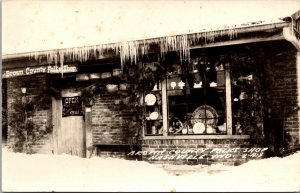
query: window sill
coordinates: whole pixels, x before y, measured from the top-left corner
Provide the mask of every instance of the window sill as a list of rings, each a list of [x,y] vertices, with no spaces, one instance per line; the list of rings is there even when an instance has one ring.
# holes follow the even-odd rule
[[[188,136],[182,135],[178,136],[144,136],[143,140],[150,140],[169,139],[248,139],[251,137],[248,135],[190,135]]]

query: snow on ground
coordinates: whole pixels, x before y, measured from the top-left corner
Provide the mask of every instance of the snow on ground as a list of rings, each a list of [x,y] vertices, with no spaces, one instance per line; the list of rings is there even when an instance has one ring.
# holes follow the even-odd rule
[[[169,173],[159,166],[140,161],[131,161],[113,158],[106,158],[94,157],[90,159],[67,155],[43,155],[39,154],[29,155],[9,152],[7,149],[3,148],[2,153],[2,190],[5,191],[104,191],[300,191],[300,151],[294,154],[284,158],[273,158],[251,161],[240,166],[225,166],[220,164],[209,166],[184,166],[188,170],[196,170],[193,172],[178,176]]]

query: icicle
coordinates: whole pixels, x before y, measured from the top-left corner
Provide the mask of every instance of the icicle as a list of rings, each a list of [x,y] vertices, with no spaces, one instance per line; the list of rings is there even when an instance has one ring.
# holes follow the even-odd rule
[[[54,58],[54,62],[56,66],[58,62],[58,57],[57,53],[51,53],[52,57],[51,55],[51,58]]]
[[[61,77],[63,77],[63,71],[64,57],[65,52],[63,51],[59,51],[60,66],[61,68]]]
[[[118,48],[119,46],[120,54],[121,66],[122,70],[123,68],[124,63],[128,60],[130,60],[131,63],[137,63],[137,57],[139,54],[139,50],[138,52],[139,46],[139,42],[137,41],[130,41],[132,42],[127,42],[119,43]]]
[[[107,52],[112,49],[116,55],[119,55],[122,69],[126,61],[130,61],[132,63],[137,63],[138,57],[140,54],[145,55],[149,54],[150,46],[152,44],[157,44],[160,48],[160,54],[163,59],[164,55],[168,52],[174,51],[178,52],[181,60],[190,59],[190,45],[196,45],[202,42],[205,44],[209,42],[214,42],[216,37],[227,35],[231,39],[237,38],[238,28],[234,29],[225,29],[213,31],[204,31],[197,33],[182,35],[173,36],[169,36],[151,39],[134,41],[130,41],[117,43],[96,45],[57,50],[30,53],[29,57],[38,60],[42,60],[45,55],[48,64],[53,64],[54,62],[56,66],[59,61],[62,66],[65,61],[80,61],[81,63],[87,61],[90,57],[94,57],[95,59],[99,59]]]

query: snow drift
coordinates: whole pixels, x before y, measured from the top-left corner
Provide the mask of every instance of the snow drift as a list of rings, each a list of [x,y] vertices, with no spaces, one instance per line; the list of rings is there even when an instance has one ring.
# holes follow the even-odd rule
[[[164,170],[164,166],[160,166],[141,161],[131,161],[113,158],[106,158],[94,157],[90,159],[67,155],[42,155],[40,154],[28,155],[20,153],[13,153],[4,148],[2,151],[2,187],[3,191],[105,191],[300,191],[300,151],[294,154],[283,158],[273,158],[251,161],[240,166],[225,166],[220,164],[209,166],[175,166],[178,168],[183,168],[188,171],[195,171],[179,176],[177,176]]]

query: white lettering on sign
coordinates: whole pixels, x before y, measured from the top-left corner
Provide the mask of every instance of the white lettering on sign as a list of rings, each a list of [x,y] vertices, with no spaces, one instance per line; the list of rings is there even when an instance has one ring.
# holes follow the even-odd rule
[[[70,116],[82,116],[83,114],[82,108],[81,97],[79,96],[76,96],[72,97],[62,97],[62,103],[63,107],[62,112],[63,117]]]
[[[4,78],[17,77],[17,76],[30,75],[41,73],[52,73],[50,74],[59,73],[68,73],[77,72],[78,70],[77,66],[73,65],[63,65],[63,67],[55,66],[48,66],[32,67],[28,67],[15,70],[7,70],[3,71],[2,77]]]
[[[64,65],[63,67],[53,66],[48,66],[48,73],[59,73],[64,72],[62,73],[71,72],[77,72],[77,67],[73,66]]]
[[[72,104],[76,103],[79,103],[79,97],[67,97],[69,98],[65,98],[65,103],[67,104],[74,103]]]
[[[40,73],[46,73],[46,68],[45,67],[33,68],[29,68],[29,67],[25,69],[26,76],[27,75],[28,75]]]
[[[3,78],[7,78],[11,77],[20,76],[24,75],[24,71],[23,70],[19,70],[13,71],[6,70],[3,75]]]

